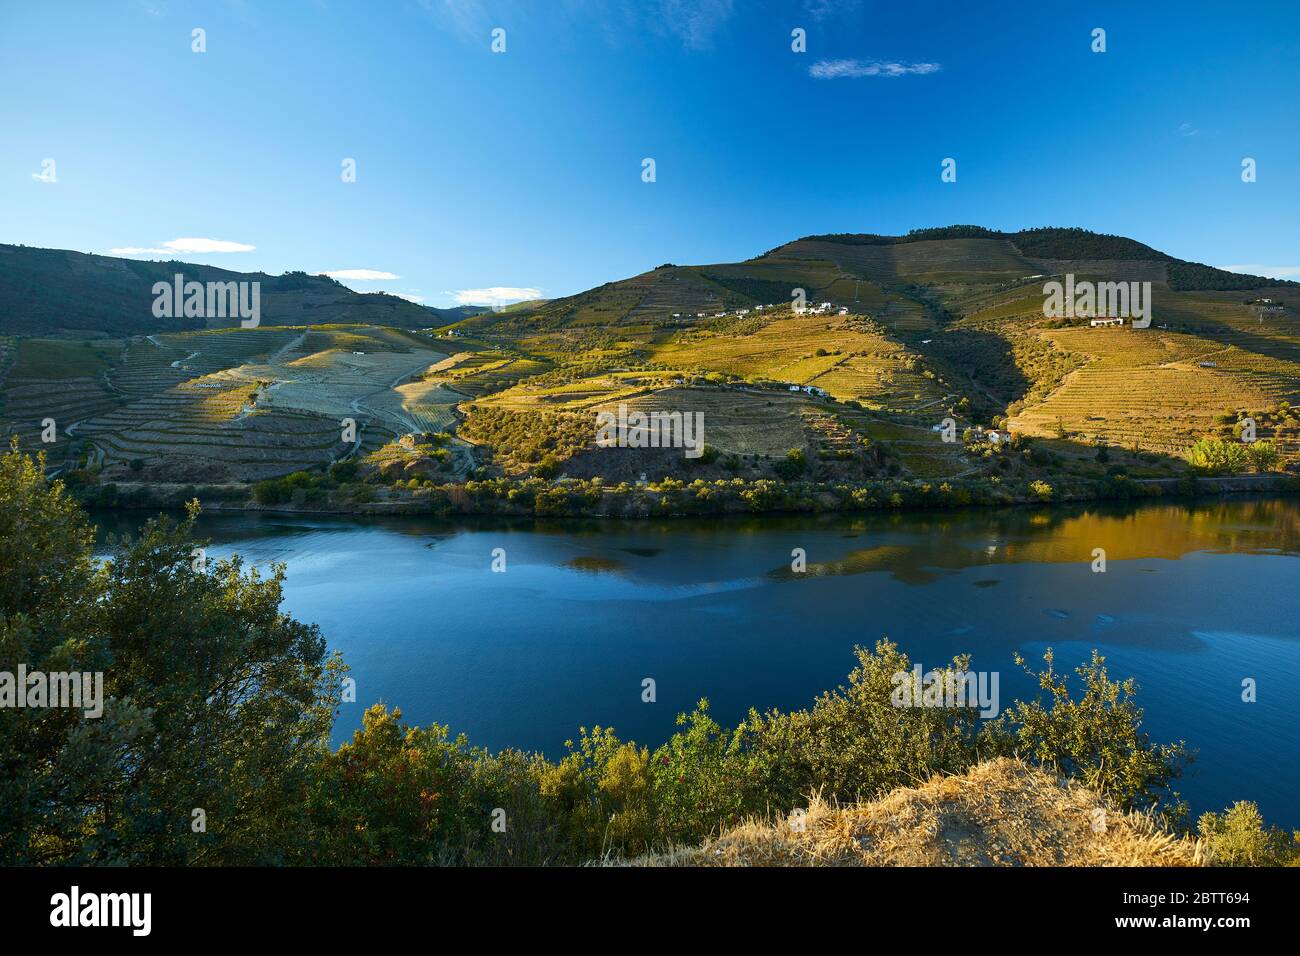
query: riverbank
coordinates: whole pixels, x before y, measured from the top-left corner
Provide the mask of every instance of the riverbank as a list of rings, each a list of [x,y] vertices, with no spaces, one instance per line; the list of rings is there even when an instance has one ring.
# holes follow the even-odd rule
[[[882,480],[858,483],[826,483],[730,480],[684,482],[675,478],[643,485],[608,485],[598,480],[492,479],[455,484],[410,486],[334,482],[326,476],[301,474],[274,482],[251,484],[104,483],[72,489],[82,503],[92,508],[174,510],[197,498],[206,512],[258,512],[296,514],[412,516],[534,516],[620,518],[683,517],[736,514],[798,514],[920,510],[1170,498],[1223,497],[1244,494],[1300,494],[1300,476],[1279,473],[1133,480],[1121,475],[1098,479],[1063,478],[1055,484],[1042,480],[1018,483],[985,479],[965,481]]]

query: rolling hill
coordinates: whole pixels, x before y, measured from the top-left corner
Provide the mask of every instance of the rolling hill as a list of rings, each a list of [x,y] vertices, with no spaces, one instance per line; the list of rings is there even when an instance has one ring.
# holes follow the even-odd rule
[[[473,457],[480,476],[601,478],[611,481],[684,477],[708,481],[798,478],[818,482],[975,479],[1019,483],[1062,477],[1172,479],[1186,472],[1185,452],[1199,438],[1235,438],[1248,418],[1292,470],[1300,463],[1300,285],[1188,263],[1129,238],[1055,227],[1001,233],[975,226],[953,226],[898,235],[807,235],[743,262],[660,267],[573,295],[492,309],[431,310],[391,296],[357,294],[326,278],[291,272],[278,277],[0,245],[1,421],[30,442],[47,416],[70,428],[71,446],[50,461],[140,468],[146,476],[191,473],[246,479],[328,464],[349,454],[333,434],[344,416],[366,423],[370,451],[404,431],[458,430],[456,453]],[[151,284],[181,270],[200,281],[262,280],[263,329],[205,330],[201,320],[158,320],[149,311]],[[1044,316],[1044,282],[1067,273],[1080,281],[1152,283],[1151,327],[1091,328],[1087,320]],[[592,417],[618,409],[703,414],[709,455],[684,463],[680,450],[595,447]],[[983,428],[1025,439],[1013,450],[988,443]],[[954,419],[962,440],[943,442],[934,430]],[[432,335],[397,332],[397,328],[437,328]]]
[[[0,333],[34,335],[82,333],[88,335],[120,335],[191,330],[238,325],[237,320],[214,320],[211,324],[200,318],[158,319],[153,314],[153,283],[170,281],[179,272],[189,281],[207,282],[256,281],[261,283],[261,322],[265,325],[293,325],[342,323],[377,324],[408,328],[429,327],[464,316],[458,309],[432,320],[425,308],[398,297],[381,293],[358,293],[325,276],[292,271],[276,277],[261,273],[244,273],[178,261],[142,261],[68,251],[0,244]]]

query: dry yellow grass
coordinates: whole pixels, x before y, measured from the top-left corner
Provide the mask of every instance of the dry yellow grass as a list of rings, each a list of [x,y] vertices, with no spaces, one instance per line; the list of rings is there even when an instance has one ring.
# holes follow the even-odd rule
[[[1206,863],[1202,843],[1170,834],[1144,815],[1114,812],[1098,794],[1015,760],[1004,758],[984,763],[961,776],[937,777],[920,787],[899,789],[873,802],[840,808],[815,799],[807,810],[800,832],[787,821],[774,824],[752,820],[703,845],[633,860],[631,865],[660,866],[1198,866]],[[1104,812],[1104,827],[1096,825],[1099,812]]]

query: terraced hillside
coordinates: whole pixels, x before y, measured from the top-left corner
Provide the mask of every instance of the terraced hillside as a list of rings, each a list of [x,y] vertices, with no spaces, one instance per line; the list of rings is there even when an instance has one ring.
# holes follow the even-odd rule
[[[4,389],[0,397],[0,420],[9,436],[17,435],[24,447],[44,449],[51,467],[62,467],[88,452],[78,428],[87,420],[115,409],[122,400],[109,377],[113,352],[118,345],[108,342],[85,343],[26,339],[3,343],[0,365],[4,375]]]
[[[1132,239],[1054,227],[1008,232],[956,225],[895,236],[853,234],[806,236],[744,262],[660,267],[568,297],[522,303],[495,312],[421,313],[431,326],[425,333],[381,324],[334,323],[178,331],[91,341],[15,338],[5,344],[3,408],[10,430],[32,444],[48,417],[60,422],[51,464],[103,463],[106,473],[250,480],[367,453],[406,433],[457,432],[475,451],[457,444],[454,459],[484,476],[765,478],[1049,479],[1053,476],[1167,478],[1181,475],[1188,446],[1205,437],[1236,439],[1249,424],[1282,454],[1281,465],[1300,471],[1300,287],[1175,259]],[[1151,326],[1091,327],[1086,319],[1045,315],[1045,282],[1068,275],[1080,282],[1150,282]],[[596,447],[594,415],[618,410],[703,415],[708,454],[686,461],[680,450]],[[358,425],[352,442],[341,439],[347,418]]]
[[[383,327],[351,326],[167,333],[91,343],[23,339],[8,343],[2,391],[7,428],[26,446],[46,450],[51,467],[65,467],[74,461],[103,466],[104,476],[163,481],[249,481],[328,464],[377,448],[406,432],[440,431],[455,420],[451,410],[461,397],[418,384],[419,375],[445,358],[429,338]],[[59,429],[55,442],[42,442],[40,422],[54,417]],[[355,422],[355,437],[343,440],[346,419]]]
[[[1001,425],[1047,442],[1069,459],[1091,458],[1098,447],[1112,448],[1133,474],[1167,475],[1179,470],[1185,449],[1201,436],[1226,434],[1235,418],[1251,414],[1292,463],[1300,459],[1300,440],[1278,407],[1296,403],[1300,373],[1300,286],[1184,262],[1134,240],[1068,229],[1031,229],[1012,234],[960,225],[896,237],[865,234],[808,236],[741,263],[688,266],[671,264],[573,296],[461,321],[457,330],[488,346],[465,369],[502,369],[493,348],[549,363],[548,371],[499,389],[474,389],[474,398],[488,406],[587,413],[623,402],[651,408],[658,393],[673,394],[683,409],[696,406],[692,390],[750,391],[716,402],[714,436],[744,452],[778,453],[773,442],[736,440],[732,424],[747,421],[746,403],[774,401],[761,391],[809,385],[834,400],[836,417],[867,412],[873,420],[860,426],[894,451],[905,472],[928,478],[988,473],[988,457],[937,446],[932,428],[951,414],[961,427]],[[1149,329],[1089,327],[1086,321],[1046,318],[1044,282],[1070,273],[1080,282],[1150,282],[1154,322]],[[779,441],[812,448],[816,436],[785,434]]]

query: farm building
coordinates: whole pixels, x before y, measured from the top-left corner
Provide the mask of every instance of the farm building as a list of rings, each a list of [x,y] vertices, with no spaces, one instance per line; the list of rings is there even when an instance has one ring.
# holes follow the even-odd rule
[[[1124,324],[1124,319],[1120,317],[1103,317],[1090,320],[1090,327],[1121,326]]]

